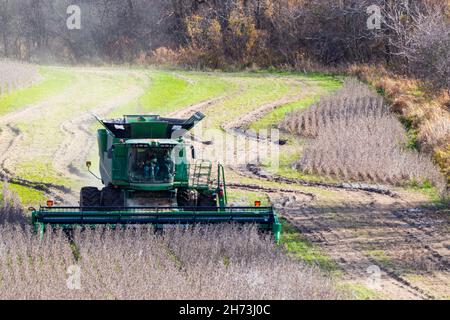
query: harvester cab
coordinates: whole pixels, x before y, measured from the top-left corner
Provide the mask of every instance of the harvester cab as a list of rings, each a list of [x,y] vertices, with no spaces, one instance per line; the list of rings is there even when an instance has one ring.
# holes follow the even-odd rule
[[[259,225],[263,229],[272,231],[277,241],[282,227],[273,208],[256,205],[252,207],[228,207],[224,167],[219,164],[213,175],[212,161],[196,159],[193,146],[185,142],[184,135],[206,116],[199,112],[187,119],[165,118],[157,115],[128,115],[118,119],[104,120],[96,118],[103,127],[97,131],[98,142],[100,179],[104,186],[101,190],[96,187],[83,187],[80,192],[80,207],[63,207],[47,206],[33,211],[32,218],[36,229],[44,232],[46,225],[67,229],[79,226],[95,226],[101,224],[114,227],[124,225],[152,224],[156,228],[161,228],[166,225],[180,225],[206,223],[251,223]],[[91,163],[87,162],[89,172]]]
[[[212,165],[202,167],[201,173],[195,168],[196,162],[193,169],[197,175],[209,175],[209,180],[202,186],[190,184],[193,147],[185,142],[183,136],[205,117],[202,113],[195,113],[191,118],[185,119],[164,118],[159,116],[125,116],[121,119],[105,120],[98,119],[104,128],[98,130],[98,138],[101,180],[105,187],[101,190],[90,187],[82,188],[80,196],[80,207],[139,207],[160,206],[164,205],[174,207],[211,207],[216,206],[216,191],[212,186],[211,175]]]

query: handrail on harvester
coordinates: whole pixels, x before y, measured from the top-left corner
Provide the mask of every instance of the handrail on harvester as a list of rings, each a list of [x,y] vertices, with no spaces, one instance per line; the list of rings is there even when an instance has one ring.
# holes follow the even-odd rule
[[[218,166],[218,188],[223,188],[224,196],[224,200],[226,204],[228,202],[226,185],[225,174],[225,170],[223,165],[219,163]]]

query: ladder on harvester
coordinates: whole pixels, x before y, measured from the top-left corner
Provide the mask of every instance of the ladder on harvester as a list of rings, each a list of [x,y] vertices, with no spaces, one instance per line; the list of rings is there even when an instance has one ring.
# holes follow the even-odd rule
[[[195,188],[208,188],[211,180],[212,162],[208,160],[197,160],[194,165],[194,171],[192,177],[191,185]]]

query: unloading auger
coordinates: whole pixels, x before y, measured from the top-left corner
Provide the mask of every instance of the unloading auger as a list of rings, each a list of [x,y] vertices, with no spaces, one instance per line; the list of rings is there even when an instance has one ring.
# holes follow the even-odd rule
[[[85,187],[81,189],[79,207],[55,207],[52,201],[48,201],[47,205],[32,211],[32,221],[36,231],[43,235],[47,228],[73,229],[79,227],[87,227],[94,228],[101,225],[113,228],[130,225],[151,225],[160,230],[168,225],[186,225],[228,223],[245,224],[256,224],[262,229],[273,233],[275,240],[280,241],[281,225],[273,207],[261,207],[260,202],[256,202],[254,207],[227,207],[227,193],[224,168],[220,163],[217,167],[217,176],[212,174],[212,162],[208,160],[195,160],[195,148],[184,141],[184,135],[206,116],[198,112],[188,119],[180,119],[166,118],[154,115],[128,115],[119,119],[105,120],[97,119],[104,127],[97,131],[100,163],[100,178],[104,186],[101,190],[95,187]],[[91,162],[86,163],[90,173]]]

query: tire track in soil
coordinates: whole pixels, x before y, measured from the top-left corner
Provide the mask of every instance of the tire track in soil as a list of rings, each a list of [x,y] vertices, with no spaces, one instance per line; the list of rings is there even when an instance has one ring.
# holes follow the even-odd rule
[[[101,105],[96,107],[62,123],[60,129],[66,136],[63,142],[54,156],[53,167],[59,172],[70,179],[81,179],[86,185],[97,181],[93,179],[91,175],[86,172],[80,171],[84,162],[96,145],[96,136],[91,127],[97,121],[94,117],[94,114],[104,118],[118,108],[137,99],[145,93],[144,89],[150,84],[151,79],[147,74],[138,72],[125,72],[141,80],[139,84],[134,84],[129,86],[117,96],[111,98]],[[79,193],[72,191],[66,195],[65,204],[78,205]],[[103,75],[97,70],[83,69],[83,72],[89,72],[95,75]],[[114,76],[118,71],[112,70],[105,73],[105,75]]]
[[[66,136],[53,157],[53,167],[60,173],[69,179],[77,179],[88,180],[89,176],[78,169],[95,146],[95,136],[90,129],[95,120],[92,113],[104,116],[121,106],[138,98],[144,93],[143,88],[147,86],[150,80],[147,76],[139,73],[133,75],[142,79],[142,84],[128,87],[126,91],[119,96],[113,97],[107,102],[89,112],[85,112],[60,124],[60,131]],[[78,201],[78,193],[62,185],[30,181],[17,177],[12,170],[7,169],[9,156],[15,152],[16,148],[22,139],[22,135],[19,129],[14,127],[14,121],[26,119],[30,121],[35,117],[39,115],[39,111],[52,105],[53,101],[65,96],[65,92],[51,99],[6,115],[0,118],[0,124],[6,124],[0,135],[0,161],[1,165],[0,172],[0,178],[7,181],[45,192],[47,196],[63,204],[75,205]],[[168,115],[174,117],[189,117],[193,112],[200,111],[222,100],[224,97],[217,97],[174,112]],[[81,69],[82,73],[87,74],[112,76],[118,72],[113,70],[103,73],[88,69]]]
[[[416,234],[420,234],[420,237],[416,236],[418,241],[422,241],[424,239],[431,240],[435,235],[441,231],[436,228],[436,221],[440,225],[444,225],[449,222],[445,218],[445,214],[449,214],[444,211],[441,212],[424,208],[411,208],[409,209],[393,210],[392,214],[406,224],[414,228]],[[445,268],[450,269],[449,259],[450,255],[449,248],[450,250],[450,238],[447,238],[444,247],[448,250],[444,253],[435,252],[434,256],[440,256],[444,259],[443,263]],[[439,248],[434,250],[439,251]],[[428,241],[430,243],[434,242]]]
[[[224,97],[217,97],[207,100],[203,101],[197,104],[194,104],[182,109],[172,112],[167,115],[167,117],[178,118],[184,118],[192,116],[193,113],[198,112],[204,111],[205,109],[214,105],[220,102],[226,98]]]
[[[0,117],[0,125],[2,125],[2,129],[0,135],[0,179],[4,181],[30,188],[35,190],[42,191],[57,201],[64,201],[64,194],[68,193],[70,189],[64,186],[51,183],[48,183],[32,181],[16,176],[13,170],[8,169],[8,163],[10,154],[14,154],[16,147],[22,139],[22,133],[20,129],[13,126],[13,122],[18,119],[25,119],[23,118],[39,114],[39,110],[50,105],[52,100],[51,99],[8,114],[4,116]],[[64,96],[64,93],[57,96],[59,97]]]
[[[63,199],[59,194],[52,190],[57,190],[64,193],[69,192],[69,189],[65,187],[50,183],[36,182],[28,180],[15,176],[15,174],[6,168],[5,163],[7,160],[7,156],[9,151],[14,149],[14,145],[21,139],[20,133],[21,134],[20,130],[11,126],[12,125],[7,125],[3,129],[10,132],[5,132],[5,136],[14,137],[5,143],[6,139],[0,139],[0,150],[5,150],[0,156],[0,179],[7,182],[14,184],[19,185],[39,191],[42,191],[48,194],[53,196],[57,201],[62,201]]]
[[[316,187],[325,189],[330,190],[338,190],[361,191],[369,193],[374,193],[388,196],[394,198],[399,198],[399,195],[391,190],[389,190],[386,186],[374,185],[359,183],[342,183],[338,184],[318,182],[311,182],[303,180],[286,178],[266,171],[259,166],[251,164],[248,164],[245,171],[242,172],[242,174],[248,173],[252,173],[253,177],[256,176],[260,178],[268,181],[281,183],[291,185],[298,185],[310,187]]]
[[[76,204],[78,201],[78,194],[66,186],[50,183],[45,183],[33,181],[29,181],[20,177],[16,176],[13,170],[8,169],[10,156],[15,154],[19,144],[22,139],[22,134],[20,130],[13,125],[15,121],[24,121],[31,122],[34,118],[39,117],[41,110],[50,108],[56,102],[66,98],[66,91],[47,100],[6,115],[0,118],[0,124],[5,125],[0,136],[0,150],[2,150],[0,157],[0,176],[3,180],[22,185],[37,190],[44,191],[46,195],[63,204]],[[68,120],[60,125],[61,131],[66,137],[61,145],[53,157],[53,166],[57,171],[70,179],[76,178],[87,178],[77,168],[78,163],[84,161],[91,149],[95,143],[92,132],[88,128],[96,121],[90,112],[84,112],[81,116]],[[112,111],[118,107],[139,97],[144,92],[142,86],[134,85],[127,88],[127,90],[118,97],[111,98],[108,102],[92,110],[101,115]],[[80,69],[78,76],[89,73],[88,70]],[[112,71],[106,75],[112,75],[117,74],[117,71]],[[134,75],[142,78],[140,74],[134,74]]]
[[[85,181],[89,178],[88,174],[82,172],[78,169],[88,156],[96,144],[95,135],[90,128],[96,121],[92,113],[94,113],[100,116],[104,116],[113,111],[117,108],[127,103],[136,99],[145,92],[140,86],[133,86],[128,88],[119,97],[115,97],[101,106],[96,108],[90,112],[86,112],[75,118],[67,121],[62,124],[60,130],[65,134],[66,138],[55,154],[53,160],[53,167],[59,172],[69,179],[81,179]],[[71,190],[71,192],[66,194],[65,203],[73,205],[77,204],[79,198],[78,193]]]
[[[59,149],[55,154],[53,163],[53,167],[69,178],[85,178],[87,175],[82,173],[77,169],[86,158],[96,144],[95,135],[90,128],[96,121],[93,115],[105,116],[119,107],[139,97],[144,92],[142,88],[138,86],[131,86],[123,94],[108,101],[105,104],[94,109],[90,112],[86,112],[61,124],[60,129],[66,137]]]
[[[382,293],[390,297],[394,297],[400,299],[430,299],[434,297],[413,285],[408,281],[380,263],[364,254],[362,246],[355,245],[353,240],[346,235],[345,230],[341,230],[338,223],[330,222],[329,213],[335,213],[334,209],[324,207],[320,209],[314,209],[314,207],[306,204],[299,204],[296,199],[281,204],[278,198],[271,198],[280,213],[296,226],[309,241],[318,245],[322,248],[327,255],[331,256],[337,264],[345,273],[345,280],[361,284],[365,284],[369,278],[368,267],[375,266],[379,267],[381,272],[379,280],[379,285],[382,289]],[[364,203],[360,203],[360,209],[362,213],[365,210]],[[373,215],[376,213],[373,209],[370,213]],[[354,207],[359,206],[354,203]]]
[[[377,261],[369,257],[350,240],[345,237],[345,230],[340,230],[339,226],[330,225],[313,203],[316,198],[314,193],[307,199],[302,195],[296,195],[297,190],[277,190],[260,188],[252,186],[248,190],[257,190],[267,192],[274,206],[311,241],[319,243],[321,247],[336,246],[331,250],[326,250],[344,271],[348,280],[362,284],[366,282],[370,274],[367,273],[367,266],[376,265],[381,269],[381,285],[383,293],[389,297],[404,299],[431,299],[436,297],[406,279],[393,268],[379,265]],[[407,243],[415,242],[416,246],[424,250],[426,256],[439,265],[448,266],[443,255],[435,251],[416,234],[421,233],[414,229],[411,231],[412,223],[399,218],[396,206],[404,209],[413,206],[405,198],[383,186],[365,185],[313,183],[290,179],[265,173],[259,166],[249,164],[245,166],[230,166],[231,169],[239,175],[251,178],[257,177],[262,180],[294,185],[301,185],[329,190],[333,190],[345,195],[350,201],[344,203],[352,204],[355,198],[358,199],[365,220],[380,220],[380,224],[374,223],[372,227],[385,228],[384,232],[397,234],[397,238],[400,242]],[[245,130],[251,123],[263,117],[267,113],[292,101],[287,98],[260,107],[240,118],[230,122],[222,124],[222,128],[227,134],[244,136],[248,140],[257,138],[249,135]],[[385,203],[387,198],[391,208],[382,210],[373,205],[378,202]],[[405,225],[400,229],[391,227],[392,221],[396,224]],[[434,240],[432,235],[427,242]],[[241,185],[242,189],[246,189],[246,185]],[[239,188],[239,182],[234,187]]]
[[[286,201],[283,196],[278,196],[270,198],[280,213],[284,216],[306,236],[310,242],[319,244],[338,264],[350,281],[364,284],[370,275],[366,269],[372,265],[377,265],[381,270],[381,285],[383,293],[391,297],[403,299],[431,299],[435,297],[412,284],[402,276],[396,273],[394,269],[382,265],[378,262],[364,254],[360,245],[346,237],[346,229],[329,222],[330,215],[335,214],[335,209],[325,213],[323,208],[318,208],[313,204],[307,204],[303,202],[298,202],[298,199]],[[429,246],[421,241],[416,237],[411,236],[411,231],[405,231],[399,227],[389,232],[392,221],[384,222],[383,220],[392,219],[390,211],[378,211],[374,208],[368,210],[365,205],[374,201],[366,200],[361,203],[361,212],[367,212],[367,219],[379,221],[374,223],[374,227],[384,228],[386,234],[392,233],[397,235],[398,243],[410,243],[416,239],[416,246],[424,248],[434,255]],[[346,203],[350,206],[352,200],[364,196],[364,192],[356,191],[341,190],[340,193],[348,194],[350,200]],[[355,219],[350,216],[356,213],[348,213],[348,220]],[[345,215],[345,208],[343,209]]]

